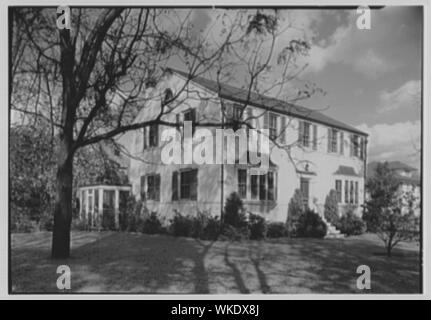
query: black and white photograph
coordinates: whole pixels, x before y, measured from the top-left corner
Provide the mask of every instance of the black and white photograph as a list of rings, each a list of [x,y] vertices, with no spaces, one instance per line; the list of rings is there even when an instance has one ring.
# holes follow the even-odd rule
[[[301,6],[253,4],[228,6],[215,4],[162,6],[155,2],[131,6],[117,2],[104,5],[17,6],[12,4],[7,8],[8,30],[8,152],[8,167],[2,166],[8,174],[8,295],[84,294],[174,295],[220,296],[225,295],[307,295],[424,294],[424,235],[431,231],[423,225],[424,120],[424,5],[327,5],[323,2]],[[245,310],[257,316],[257,305]]]

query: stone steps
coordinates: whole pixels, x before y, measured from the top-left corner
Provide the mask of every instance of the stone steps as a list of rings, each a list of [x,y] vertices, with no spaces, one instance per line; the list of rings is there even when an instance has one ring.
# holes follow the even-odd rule
[[[346,236],[340,232],[336,227],[326,220],[324,216],[322,214],[322,219],[325,223],[327,226],[327,233],[325,237],[326,238],[343,238]]]

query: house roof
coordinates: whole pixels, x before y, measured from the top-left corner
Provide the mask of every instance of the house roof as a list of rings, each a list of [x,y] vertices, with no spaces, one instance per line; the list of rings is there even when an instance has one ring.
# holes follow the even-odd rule
[[[353,176],[359,176],[355,171],[353,167],[348,166],[344,166],[340,165],[336,171],[335,170],[334,175],[338,175]]]
[[[368,136],[368,134],[342,122],[325,115],[321,112],[317,111],[293,104],[271,97],[263,95],[243,89],[237,88],[227,84],[222,84],[206,78],[198,76],[191,76],[189,73],[171,68],[167,69],[204,87],[205,88],[218,94],[221,98],[241,103],[246,103],[253,106],[269,110],[273,110],[287,115],[311,121],[366,136]]]

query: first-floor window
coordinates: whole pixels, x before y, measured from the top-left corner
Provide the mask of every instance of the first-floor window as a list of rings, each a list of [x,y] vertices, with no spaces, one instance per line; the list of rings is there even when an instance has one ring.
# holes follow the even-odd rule
[[[336,192],[337,200],[338,203],[341,203],[342,199],[341,200],[342,196],[342,181],[340,180],[336,180],[335,183]]]
[[[180,198],[182,199],[197,200],[197,174],[198,170],[196,169],[191,169],[193,170],[182,171],[180,174]]]
[[[350,203],[353,204],[354,202],[354,182],[352,181],[350,181]]]
[[[266,174],[258,175],[250,175],[251,187],[251,199],[257,199],[265,201],[273,201],[277,199],[276,195],[277,191],[276,187],[277,175],[275,171],[270,171]]]
[[[147,178],[147,199],[150,200],[154,200],[159,201],[160,199],[160,176],[159,174],[156,174],[152,175],[148,175]]]
[[[305,178],[301,178],[300,181],[300,189],[302,196],[303,200],[303,204],[304,208],[308,208],[309,198],[309,179]]]
[[[345,203],[349,203],[349,184],[348,180],[345,180],[345,197],[344,201]]]
[[[247,196],[247,170],[245,169],[238,169],[238,193],[240,197],[240,198],[245,199]]]

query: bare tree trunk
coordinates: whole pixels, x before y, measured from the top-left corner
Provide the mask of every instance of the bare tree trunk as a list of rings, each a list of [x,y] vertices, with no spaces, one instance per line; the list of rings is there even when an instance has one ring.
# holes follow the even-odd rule
[[[70,38],[70,34],[69,30],[60,30],[61,52],[62,94],[62,129],[60,133],[60,146],[58,151],[58,155],[56,183],[56,200],[54,212],[54,222],[52,244],[52,258],[68,258],[70,254],[70,231],[72,215],[73,159],[74,152],[73,147],[74,142],[73,137],[73,128],[75,121],[75,112],[77,104],[75,99],[76,93],[73,70],[74,66],[74,49]]]
[[[54,214],[54,222],[52,242],[52,258],[60,259],[69,257],[70,253],[70,231],[72,216],[72,193],[73,171],[72,160],[64,160],[60,159],[58,165],[56,181],[56,194]],[[61,154],[59,157],[64,158]]]

